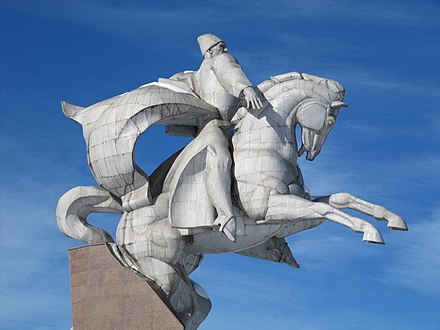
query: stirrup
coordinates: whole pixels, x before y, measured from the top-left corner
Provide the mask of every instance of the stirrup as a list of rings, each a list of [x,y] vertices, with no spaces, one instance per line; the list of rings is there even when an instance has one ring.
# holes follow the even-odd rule
[[[236,220],[234,216],[230,216],[226,221],[222,221],[222,220],[227,217],[223,216],[219,216],[214,223],[220,225],[219,230],[220,231],[224,233],[227,237],[227,238],[233,242],[237,241],[236,240],[236,226],[235,222]]]

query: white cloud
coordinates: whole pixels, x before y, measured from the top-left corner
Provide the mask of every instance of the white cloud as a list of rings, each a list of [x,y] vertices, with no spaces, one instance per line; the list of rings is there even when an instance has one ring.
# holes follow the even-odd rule
[[[344,274],[348,272],[354,274],[362,270],[353,268],[353,263],[358,264],[364,262],[373,265],[377,269],[370,275],[372,280],[382,282],[388,286],[398,285],[420,293],[440,296],[440,240],[440,208],[434,212],[430,221],[419,221],[412,219],[408,222],[409,232],[389,231],[384,224],[374,220],[370,221],[383,233],[387,244],[383,246],[370,245],[361,242],[361,237],[346,229],[339,229],[329,221],[324,225],[315,229],[316,233],[306,233],[289,237],[289,243],[295,256],[304,269],[311,271],[329,271]]]
[[[242,18],[246,12],[246,17],[254,17],[262,20],[267,19],[326,18],[330,20],[339,18],[345,21],[356,20],[368,21],[369,23],[404,25],[412,24],[425,25],[435,25],[438,21],[435,13],[439,11],[439,6],[435,4],[406,5],[399,2],[373,3],[360,2],[355,3],[343,0],[328,1],[316,0],[280,1],[274,2],[249,0],[245,1],[215,1],[205,5],[180,5],[176,3],[165,3],[161,5],[155,5],[139,1],[128,1],[129,4],[118,5],[97,1],[50,1],[46,0],[34,4],[30,2],[25,5],[12,1],[4,1],[3,6],[36,14],[52,16],[58,19],[64,19],[80,24],[86,24],[99,30],[103,29],[116,33],[120,32],[124,33],[129,32],[128,26],[145,27],[149,26],[166,25],[171,21],[176,23],[181,22],[186,24],[203,23],[212,24],[216,22],[235,21]],[[146,30],[141,34],[154,32]]]
[[[1,326],[17,324],[17,328],[24,329],[41,329],[48,328],[37,324],[62,324],[70,319],[70,305],[67,254],[67,248],[72,246],[56,228],[55,207],[53,200],[57,195],[53,186],[47,187],[32,180],[28,180],[28,190],[19,188],[7,190],[4,186],[0,191],[0,196],[2,201],[0,231],[0,257],[2,264],[0,275],[0,311]],[[2,319],[24,322],[33,322],[34,324],[8,322]],[[70,327],[68,322],[65,327]]]
[[[333,77],[337,77],[343,83],[345,87],[350,86],[360,86],[367,89],[372,93],[374,89],[389,91],[404,90],[406,95],[423,96],[427,96],[438,100],[439,95],[438,91],[440,87],[437,80],[428,76],[410,78],[406,72],[399,75],[394,73],[388,72],[387,68],[382,67],[378,68],[362,65],[358,63],[352,64],[345,62],[334,62],[326,71],[326,75]],[[422,55],[418,53],[418,49],[413,50],[408,50],[408,52],[413,52],[415,58],[422,58]],[[357,51],[364,51],[359,48]],[[355,51],[355,49],[350,50]]]
[[[297,16],[304,17],[320,17],[324,16],[330,19],[336,17],[344,18],[344,20],[361,20],[392,24],[436,24],[436,22],[429,22],[428,18],[436,19],[434,13],[439,11],[439,6],[435,4],[422,4],[417,6],[405,5],[400,2],[357,2],[342,0],[325,1],[319,0],[280,1],[267,3],[269,2],[263,0],[261,1],[253,1],[248,5],[252,7],[252,12],[256,15],[260,15],[268,17],[293,17]]]
[[[398,246],[395,259],[384,269],[385,278],[379,279],[390,283],[397,283],[410,289],[420,292],[440,296],[440,221],[440,209],[437,209],[430,220],[416,223],[410,226],[410,231],[396,242]]]
[[[329,223],[321,228],[289,238],[289,243],[303,268],[296,270],[282,265],[261,261],[253,263],[251,258],[225,256],[207,257],[206,263],[191,276],[206,288],[214,303],[214,308],[207,320],[199,329],[222,330],[226,321],[230,325],[230,329],[303,329],[309,330],[342,329],[412,329],[414,325],[402,319],[397,319],[385,313],[372,314],[370,309],[363,309],[362,299],[344,291],[359,285],[359,294],[367,287],[381,296],[380,290],[394,283],[379,283],[371,278],[372,274],[381,273],[384,267],[379,257],[381,253],[393,254],[393,246],[369,245],[361,242],[361,237],[348,230],[332,230],[337,227]],[[361,267],[362,264],[368,265],[366,269]],[[355,300],[347,303],[346,298]],[[334,305],[328,304],[334,298]]]

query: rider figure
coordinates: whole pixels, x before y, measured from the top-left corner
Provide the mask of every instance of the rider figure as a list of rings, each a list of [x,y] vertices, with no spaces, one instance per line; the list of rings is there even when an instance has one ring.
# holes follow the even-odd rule
[[[262,108],[262,102],[235,58],[228,53],[225,42],[212,34],[204,34],[197,38],[204,59],[199,69],[194,75],[196,91],[204,101],[218,108],[223,123],[216,121],[216,126],[220,134],[225,134],[230,141],[230,136],[220,127],[230,123],[235,113],[241,105],[241,99],[245,99],[247,108],[258,109]],[[230,239],[234,242],[236,229],[231,197],[231,174],[232,158],[228,145],[218,145],[208,148],[207,163],[208,176],[207,180],[208,186],[207,193],[216,210],[218,217],[213,224],[220,225],[220,229]]]
[[[240,98],[244,98],[248,109],[251,105],[253,109],[262,108],[262,103],[249,80],[246,76],[238,62],[232,55],[228,53],[225,42],[219,38],[211,34],[205,34],[197,38],[204,59],[199,69],[195,75],[199,89],[199,96],[206,102],[218,108],[223,120],[230,121],[237,110],[240,106]]]

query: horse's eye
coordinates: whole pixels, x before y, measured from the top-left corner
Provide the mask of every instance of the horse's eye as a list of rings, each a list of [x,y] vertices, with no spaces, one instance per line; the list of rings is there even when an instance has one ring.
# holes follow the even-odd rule
[[[327,125],[331,126],[334,125],[334,120],[332,119],[327,119]]]

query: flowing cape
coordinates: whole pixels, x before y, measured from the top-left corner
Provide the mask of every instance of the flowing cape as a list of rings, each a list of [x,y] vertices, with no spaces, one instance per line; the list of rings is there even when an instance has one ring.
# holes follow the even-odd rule
[[[64,102],[62,104],[65,115],[78,123],[82,125],[87,148],[88,164],[97,182],[115,196],[122,197],[141,188],[144,192],[145,198],[150,199],[148,184],[150,179],[135,162],[134,157],[135,144],[140,135],[153,124],[163,124],[172,129],[186,127],[198,130],[211,120],[219,117],[218,110],[202,100],[189,90],[170,83],[159,82],[145,85],[126,93],[114,97],[84,108]],[[151,204],[151,199],[146,204]]]

